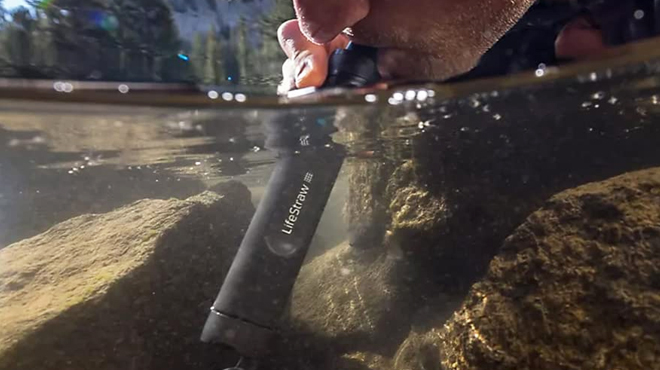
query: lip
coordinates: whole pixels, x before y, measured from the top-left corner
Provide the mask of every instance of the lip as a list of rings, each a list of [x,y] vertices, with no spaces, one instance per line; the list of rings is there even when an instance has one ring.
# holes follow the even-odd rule
[[[569,22],[564,28],[564,31],[581,30],[600,30],[599,26],[595,24],[595,22],[585,17],[579,17]]]
[[[558,57],[573,59],[587,59],[596,57],[602,53],[606,48],[600,28],[596,27],[584,18],[577,18],[564,27],[558,36],[555,42],[555,49]]]

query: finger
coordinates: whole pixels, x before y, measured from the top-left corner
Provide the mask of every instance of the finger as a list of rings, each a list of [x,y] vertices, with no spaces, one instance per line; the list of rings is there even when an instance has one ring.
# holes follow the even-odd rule
[[[317,87],[322,85],[327,75],[328,65],[328,58],[331,52],[336,49],[345,47],[348,43],[348,38],[343,35],[338,36],[329,43],[324,45],[317,45],[307,39],[300,30],[298,21],[292,20],[283,24],[278,31],[278,36],[281,46],[288,58],[293,61],[292,66],[288,67],[293,69],[293,79],[297,88],[301,88],[313,86]]]
[[[379,51],[378,62],[379,73],[386,79],[413,79],[436,80],[443,80],[453,76],[467,72],[477,65],[479,58],[479,54],[468,52],[456,53],[448,57],[436,54],[421,53],[405,49],[384,48]]]
[[[346,28],[352,26],[359,21],[366,17],[369,12],[369,0],[294,0],[294,5],[298,19],[300,19],[301,26],[300,27],[304,35],[315,43],[320,44],[328,43],[341,33]]]
[[[295,68],[294,63],[292,59],[288,59],[283,63],[282,70],[282,74],[283,78],[277,89],[278,94],[285,94],[291,90],[295,89],[295,73],[294,75]]]
[[[320,45],[314,44],[305,37],[300,30],[298,21],[294,20],[285,23],[278,29],[278,36],[280,44],[285,53],[289,59],[293,60],[293,73],[296,87],[321,86],[327,73],[327,62],[328,54],[325,47]]]

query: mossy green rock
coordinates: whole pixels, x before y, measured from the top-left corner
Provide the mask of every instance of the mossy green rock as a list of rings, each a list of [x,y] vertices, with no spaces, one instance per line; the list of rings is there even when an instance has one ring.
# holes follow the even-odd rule
[[[395,360],[395,370],[415,369],[419,363],[429,364],[425,369],[497,370],[530,369],[536,370],[587,369],[594,370],[617,369],[660,369],[660,167],[626,174],[601,182],[592,183],[565,191],[553,197],[539,210],[531,215],[505,242],[500,253],[491,263],[486,278],[473,286],[463,305],[448,322],[425,332],[411,335]]]

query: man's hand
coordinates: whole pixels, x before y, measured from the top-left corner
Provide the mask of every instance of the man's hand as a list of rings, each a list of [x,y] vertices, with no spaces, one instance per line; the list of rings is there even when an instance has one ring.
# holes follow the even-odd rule
[[[386,78],[442,79],[468,71],[475,66],[479,59],[524,13],[534,0],[297,0],[293,0],[298,19],[284,23],[279,30],[280,43],[288,58],[283,67],[283,80],[281,91],[312,86],[320,86],[326,78],[328,55],[336,49],[345,47],[349,40],[379,48],[379,72]]]

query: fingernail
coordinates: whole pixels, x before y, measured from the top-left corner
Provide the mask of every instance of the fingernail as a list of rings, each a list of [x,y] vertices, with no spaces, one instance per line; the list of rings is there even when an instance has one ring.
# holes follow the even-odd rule
[[[299,85],[310,73],[312,68],[311,67],[311,62],[310,58],[305,58],[301,62],[300,61],[296,67],[295,74],[295,82]]]
[[[291,79],[283,79],[277,88],[277,94],[280,95],[284,95],[295,88],[295,82]]]

